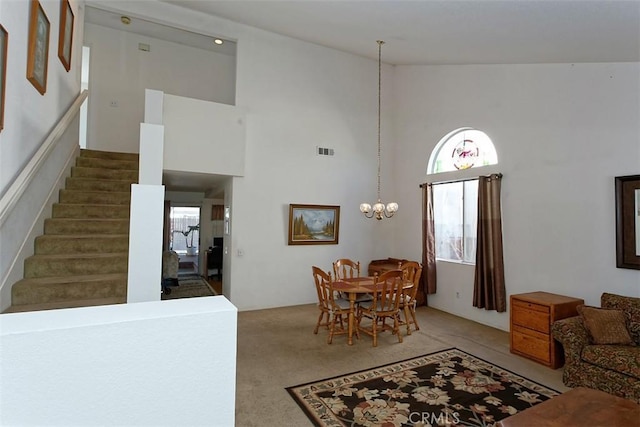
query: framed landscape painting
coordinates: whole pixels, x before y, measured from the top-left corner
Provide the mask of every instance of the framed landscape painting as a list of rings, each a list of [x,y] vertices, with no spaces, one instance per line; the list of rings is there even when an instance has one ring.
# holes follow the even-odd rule
[[[27,63],[27,78],[40,93],[42,95],[46,93],[49,41],[50,23],[43,9],[38,0],[31,0],[31,8],[29,24],[29,33]]]
[[[58,56],[67,72],[70,70],[71,64],[72,43],[73,39],[74,15],[69,0],[61,0],[60,23],[58,50]]]
[[[334,244],[338,244],[339,228],[340,206],[299,204],[289,204],[289,221],[288,244],[293,245]]]
[[[7,61],[8,39],[8,34],[4,27],[0,24],[0,132],[4,126],[4,113],[5,107],[4,107],[6,84],[6,69]]]

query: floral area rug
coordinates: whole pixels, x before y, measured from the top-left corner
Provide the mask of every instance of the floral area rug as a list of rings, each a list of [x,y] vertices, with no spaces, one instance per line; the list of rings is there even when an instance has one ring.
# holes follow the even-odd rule
[[[316,426],[378,426],[389,427],[412,426],[493,426],[500,420],[559,394],[558,392],[460,350],[452,348],[442,351],[371,369],[337,377],[287,388],[290,394]]]

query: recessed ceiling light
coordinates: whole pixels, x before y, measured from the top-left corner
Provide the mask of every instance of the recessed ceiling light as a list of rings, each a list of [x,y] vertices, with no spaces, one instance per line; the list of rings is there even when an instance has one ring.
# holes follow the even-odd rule
[[[214,38],[214,43],[218,45],[221,45],[225,42],[221,39],[217,38],[215,40]]]
[[[121,16],[121,22],[125,25],[129,25],[131,22],[131,18],[130,18],[127,16]]]

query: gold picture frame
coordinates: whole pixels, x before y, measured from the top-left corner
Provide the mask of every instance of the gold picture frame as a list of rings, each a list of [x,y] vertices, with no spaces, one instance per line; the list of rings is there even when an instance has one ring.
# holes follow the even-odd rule
[[[6,81],[7,58],[8,46],[8,33],[4,27],[0,24],[0,132],[4,127],[4,120]]]
[[[31,6],[29,28],[27,63],[27,78],[38,91],[41,95],[45,95],[47,84],[48,58],[49,43],[50,23],[43,9],[38,0],[31,0]]]
[[[640,175],[631,175],[615,177],[616,223],[616,267],[621,268],[636,269],[640,270]]]
[[[289,204],[289,220],[288,245],[306,245],[329,244],[338,244],[339,232],[340,206],[326,205],[296,204]]]
[[[71,64],[74,22],[75,18],[69,0],[61,0],[60,17],[59,42],[58,43],[58,56],[60,60],[67,72],[71,69]]]

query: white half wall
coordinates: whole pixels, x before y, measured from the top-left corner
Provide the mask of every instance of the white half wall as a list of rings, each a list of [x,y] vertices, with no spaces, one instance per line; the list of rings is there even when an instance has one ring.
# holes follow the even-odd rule
[[[150,88],[172,94],[231,104],[235,103],[235,57],[204,50],[128,32],[87,23],[84,34],[84,44],[91,48],[91,61],[89,85],[90,92],[88,148],[102,150],[129,152],[139,152],[139,123],[144,121],[145,88]],[[138,49],[139,42],[150,45],[151,50],[147,52]],[[112,6],[117,2],[107,2],[106,7]],[[154,3],[151,8],[157,7]]]
[[[155,124],[140,123],[140,145],[139,176],[138,183],[148,185],[161,185],[162,181],[164,140],[164,126]]]
[[[128,280],[127,303],[154,301],[160,300],[160,294],[162,274],[162,247],[164,215],[164,185],[149,185],[131,184],[130,224],[128,270]]]
[[[237,309],[222,296],[165,301],[0,315],[0,396],[0,425],[128,426],[234,426],[235,404]]]
[[[165,129],[163,170],[200,173],[214,173],[220,175],[243,176],[245,168],[245,120],[243,112],[238,107],[195,99],[169,95],[165,95],[163,103],[163,121]]]

